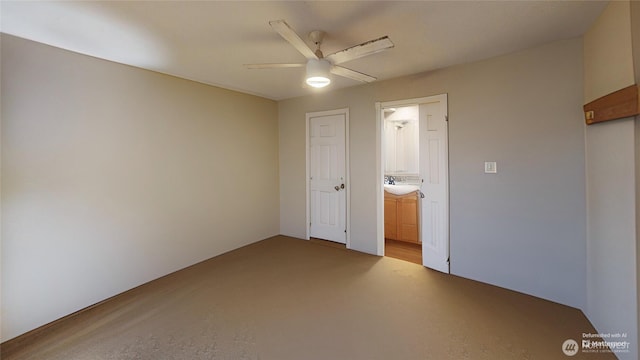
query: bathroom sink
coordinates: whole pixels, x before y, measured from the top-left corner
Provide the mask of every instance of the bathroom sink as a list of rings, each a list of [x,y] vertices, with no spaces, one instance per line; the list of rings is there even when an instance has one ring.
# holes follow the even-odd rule
[[[385,191],[395,195],[404,195],[419,190],[419,187],[415,185],[402,184],[394,185],[390,185],[386,184],[385,183],[384,188]]]

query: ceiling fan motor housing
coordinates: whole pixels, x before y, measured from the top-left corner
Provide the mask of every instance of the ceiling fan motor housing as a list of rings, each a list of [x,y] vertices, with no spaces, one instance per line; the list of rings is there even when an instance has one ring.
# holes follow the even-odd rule
[[[321,44],[326,33],[324,31],[318,30],[313,30],[315,31],[311,31],[308,35],[308,38],[315,44],[319,47]]]
[[[326,33],[324,31],[317,30],[313,31],[312,31],[308,34],[308,38],[316,45],[315,55],[320,59],[324,58],[324,56],[320,48],[324,37]]]

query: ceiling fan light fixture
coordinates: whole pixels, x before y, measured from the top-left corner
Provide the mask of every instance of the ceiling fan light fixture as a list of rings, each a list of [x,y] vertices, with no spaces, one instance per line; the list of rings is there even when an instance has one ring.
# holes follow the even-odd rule
[[[326,86],[331,83],[329,76],[331,65],[328,60],[322,59],[311,59],[307,62],[306,69],[306,83],[310,86],[317,88],[321,88]]]

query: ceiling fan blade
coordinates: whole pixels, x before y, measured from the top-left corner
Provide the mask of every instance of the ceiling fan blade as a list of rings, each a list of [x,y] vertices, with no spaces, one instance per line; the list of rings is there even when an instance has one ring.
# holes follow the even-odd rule
[[[350,47],[327,56],[325,57],[328,59],[334,64],[339,64],[359,58],[377,53],[393,47],[395,46],[387,36],[383,37]]]
[[[330,70],[333,74],[352,79],[357,81],[366,82],[372,82],[378,79],[369,75],[339,66],[332,66],[331,70]]]
[[[314,52],[289,26],[284,20],[269,21],[270,26],[304,56],[308,59],[319,59]]]
[[[248,69],[259,69],[280,68],[290,68],[303,67],[307,64],[282,63],[264,63],[260,64],[244,64],[244,66]]]

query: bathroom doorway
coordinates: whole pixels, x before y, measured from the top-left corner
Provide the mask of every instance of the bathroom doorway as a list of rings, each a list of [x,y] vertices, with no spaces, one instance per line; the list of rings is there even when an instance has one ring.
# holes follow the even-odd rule
[[[442,272],[449,272],[448,129],[447,94],[423,98],[390,102],[376,103],[378,122],[378,180],[379,186],[378,199],[378,253],[418,263]]]
[[[422,264],[422,245],[420,237],[420,229],[419,208],[421,193],[420,189],[419,152],[419,108],[417,104],[402,106],[391,106],[382,108],[383,133],[384,197],[384,220],[385,256]]]

